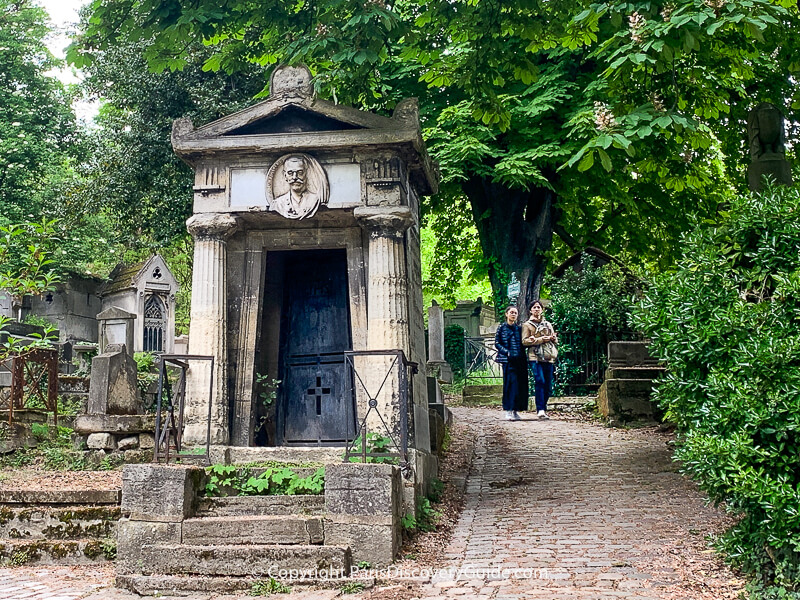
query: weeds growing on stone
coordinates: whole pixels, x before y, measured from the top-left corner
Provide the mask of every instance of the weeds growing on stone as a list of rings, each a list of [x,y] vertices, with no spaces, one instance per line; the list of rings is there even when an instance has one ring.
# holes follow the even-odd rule
[[[292,588],[273,578],[269,578],[268,580],[258,580],[253,583],[248,594],[251,596],[268,596],[273,594],[290,593]]]

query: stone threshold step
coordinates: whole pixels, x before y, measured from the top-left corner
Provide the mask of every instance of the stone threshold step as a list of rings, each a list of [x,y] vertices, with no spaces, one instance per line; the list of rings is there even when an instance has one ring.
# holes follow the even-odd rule
[[[270,578],[248,576],[238,577],[179,576],[169,575],[145,575],[117,574],[115,581],[115,586],[135,593],[141,596],[192,596],[197,593],[228,594],[250,591],[253,584]],[[335,590],[335,596],[339,594],[339,588],[352,583],[361,583],[366,590],[375,586],[375,579],[362,577],[291,578],[273,577],[296,591],[312,589]]]
[[[190,545],[244,545],[253,544],[254,540],[264,543],[279,545],[295,544],[302,545],[321,545],[324,541],[322,517],[316,517],[285,515],[253,516],[240,515],[234,516],[201,517],[188,519],[183,522],[182,533],[182,543]]]
[[[352,561],[350,547],[308,545],[206,545],[158,544],[142,546],[142,562],[141,575],[165,575],[170,574],[191,575],[251,576],[268,577],[277,570],[293,570],[311,573],[321,571],[332,573],[349,573]]]
[[[276,495],[274,496],[236,496],[201,499],[197,513],[199,517],[251,516],[266,515],[282,516],[291,515],[321,515],[324,511],[324,495]]]
[[[39,565],[73,565],[90,564],[109,561],[114,559],[116,554],[116,543],[114,539],[96,540],[44,540],[40,539],[32,540],[1,539],[0,544],[0,563],[4,566]]]

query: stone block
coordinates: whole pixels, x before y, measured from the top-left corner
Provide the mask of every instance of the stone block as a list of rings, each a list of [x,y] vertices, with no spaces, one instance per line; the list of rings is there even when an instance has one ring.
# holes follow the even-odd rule
[[[146,545],[161,543],[180,543],[181,537],[181,523],[135,521],[127,519],[121,519],[117,525],[117,557],[115,565],[117,573],[140,573],[143,566],[142,559],[142,548]]]
[[[142,549],[142,571],[146,574],[189,574],[219,576],[270,576],[282,570],[299,570],[311,573],[324,571],[334,575],[349,572],[351,565],[351,554],[349,549],[335,546],[300,545],[198,546],[171,544],[145,545]]]
[[[439,455],[441,451],[442,444],[444,440],[445,432],[445,424],[440,413],[434,409],[429,409],[429,424],[431,443],[431,450],[434,454]]]
[[[656,366],[658,361],[650,355],[647,342],[643,341],[613,341],[608,344],[609,367]]]
[[[96,414],[87,414],[85,415],[80,415],[75,419],[74,428],[77,433],[86,434],[102,432],[131,435],[142,432],[154,432],[155,426],[155,417],[151,415],[118,415]]]
[[[605,417],[612,421],[655,420],[658,416],[658,411],[651,401],[652,381],[648,379],[606,379],[598,392],[597,404],[599,412]]]
[[[137,385],[137,367],[135,361],[125,350],[124,345],[121,350],[103,353],[93,358],[92,365],[88,405],[88,413],[93,414],[134,415],[143,412],[142,400]],[[110,351],[118,346],[109,346]]]
[[[337,515],[328,515],[325,519],[325,544],[329,545],[350,547],[354,564],[364,561],[378,568],[385,567],[391,564],[399,551],[402,540],[400,527],[390,517],[380,516],[376,517]]]
[[[399,468],[393,465],[352,463],[326,465],[325,496],[325,509],[328,514],[362,515],[391,515],[398,511],[402,485]]]
[[[108,433],[93,433],[88,435],[86,443],[87,448],[94,450],[116,450],[116,445],[115,440],[113,435]]]
[[[139,436],[139,447],[142,449],[153,450],[155,446],[155,439],[153,434],[147,433],[140,433]]]
[[[118,442],[117,445],[118,450],[123,451],[137,449],[139,446],[139,440],[138,436],[129,436],[121,438]]]
[[[123,483],[122,506],[123,513],[129,514],[131,520],[158,521],[168,522],[179,521],[194,516],[198,501],[198,495],[204,483],[205,475],[203,469],[197,467],[157,465],[150,464],[134,465],[128,464],[123,468]]]

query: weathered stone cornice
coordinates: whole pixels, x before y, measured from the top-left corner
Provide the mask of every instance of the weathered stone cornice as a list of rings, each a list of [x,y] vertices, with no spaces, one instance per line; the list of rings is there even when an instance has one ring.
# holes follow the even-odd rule
[[[231,214],[223,213],[199,213],[189,218],[186,223],[189,233],[196,239],[210,239],[225,240],[239,229],[239,219]]]

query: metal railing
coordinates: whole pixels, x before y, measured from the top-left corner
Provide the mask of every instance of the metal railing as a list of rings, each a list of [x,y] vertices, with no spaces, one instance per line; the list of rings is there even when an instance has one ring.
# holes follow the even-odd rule
[[[160,462],[162,458],[165,463],[169,463],[172,448],[176,457],[181,454],[184,423],[186,388],[186,375],[190,361],[206,361],[210,363],[209,371],[209,388],[205,456],[206,463],[210,463],[210,438],[214,368],[214,356],[161,354],[159,364],[158,390],[156,402],[155,439],[153,462]],[[178,368],[177,381],[173,386],[168,367]],[[180,458],[188,458],[187,454]]]
[[[351,401],[347,403],[348,407],[358,406],[357,397],[359,389],[366,395],[367,410],[358,424],[358,437],[347,444],[343,461],[352,462],[353,457],[363,462],[387,462],[396,458],[405,478],[414,473],[408,458],[409,409],[413,402],[411,381],[414,374],[418,373],[418,363],[408,361],[402,350],[377,350],[373,351],[345,351],[345,366]],[[399,408],[399,420],[397,429],[388,423],[386,418],[378,408],[378,399],[394,370],[397,376]],[[383,377],[375,377],[375,361],[364,361],[364,365],[370,370],[371,379],[369,387],[364,381],[364,373],[359,371],[356,358],[383,357],[391,360]],[[370,435],[387,437],[395,451],[375,451],[370,448]],[[371,414],[381,426],[370,430],[369,425]],[[380,379],[377,389],[375,383]]]
[[[478,337],[464,337],[464,370],[466,385],[472,385],[480,383],[486,383],[485,379],[490,383],[502,383],[502,367],[496,360],[497,352],[493,345],[493,339]]]
[[[7,359],[2,363],[6,368],[10,367],[11,379],[8,394],[3,394],[2,403],[0,407],[8,409],[8,421],[9,427],[14,423],[14,410],[37,409],[53,413],[54,425],[58,427],[58,350],[38,348],[31,350],[27,350],[16,356]]]

